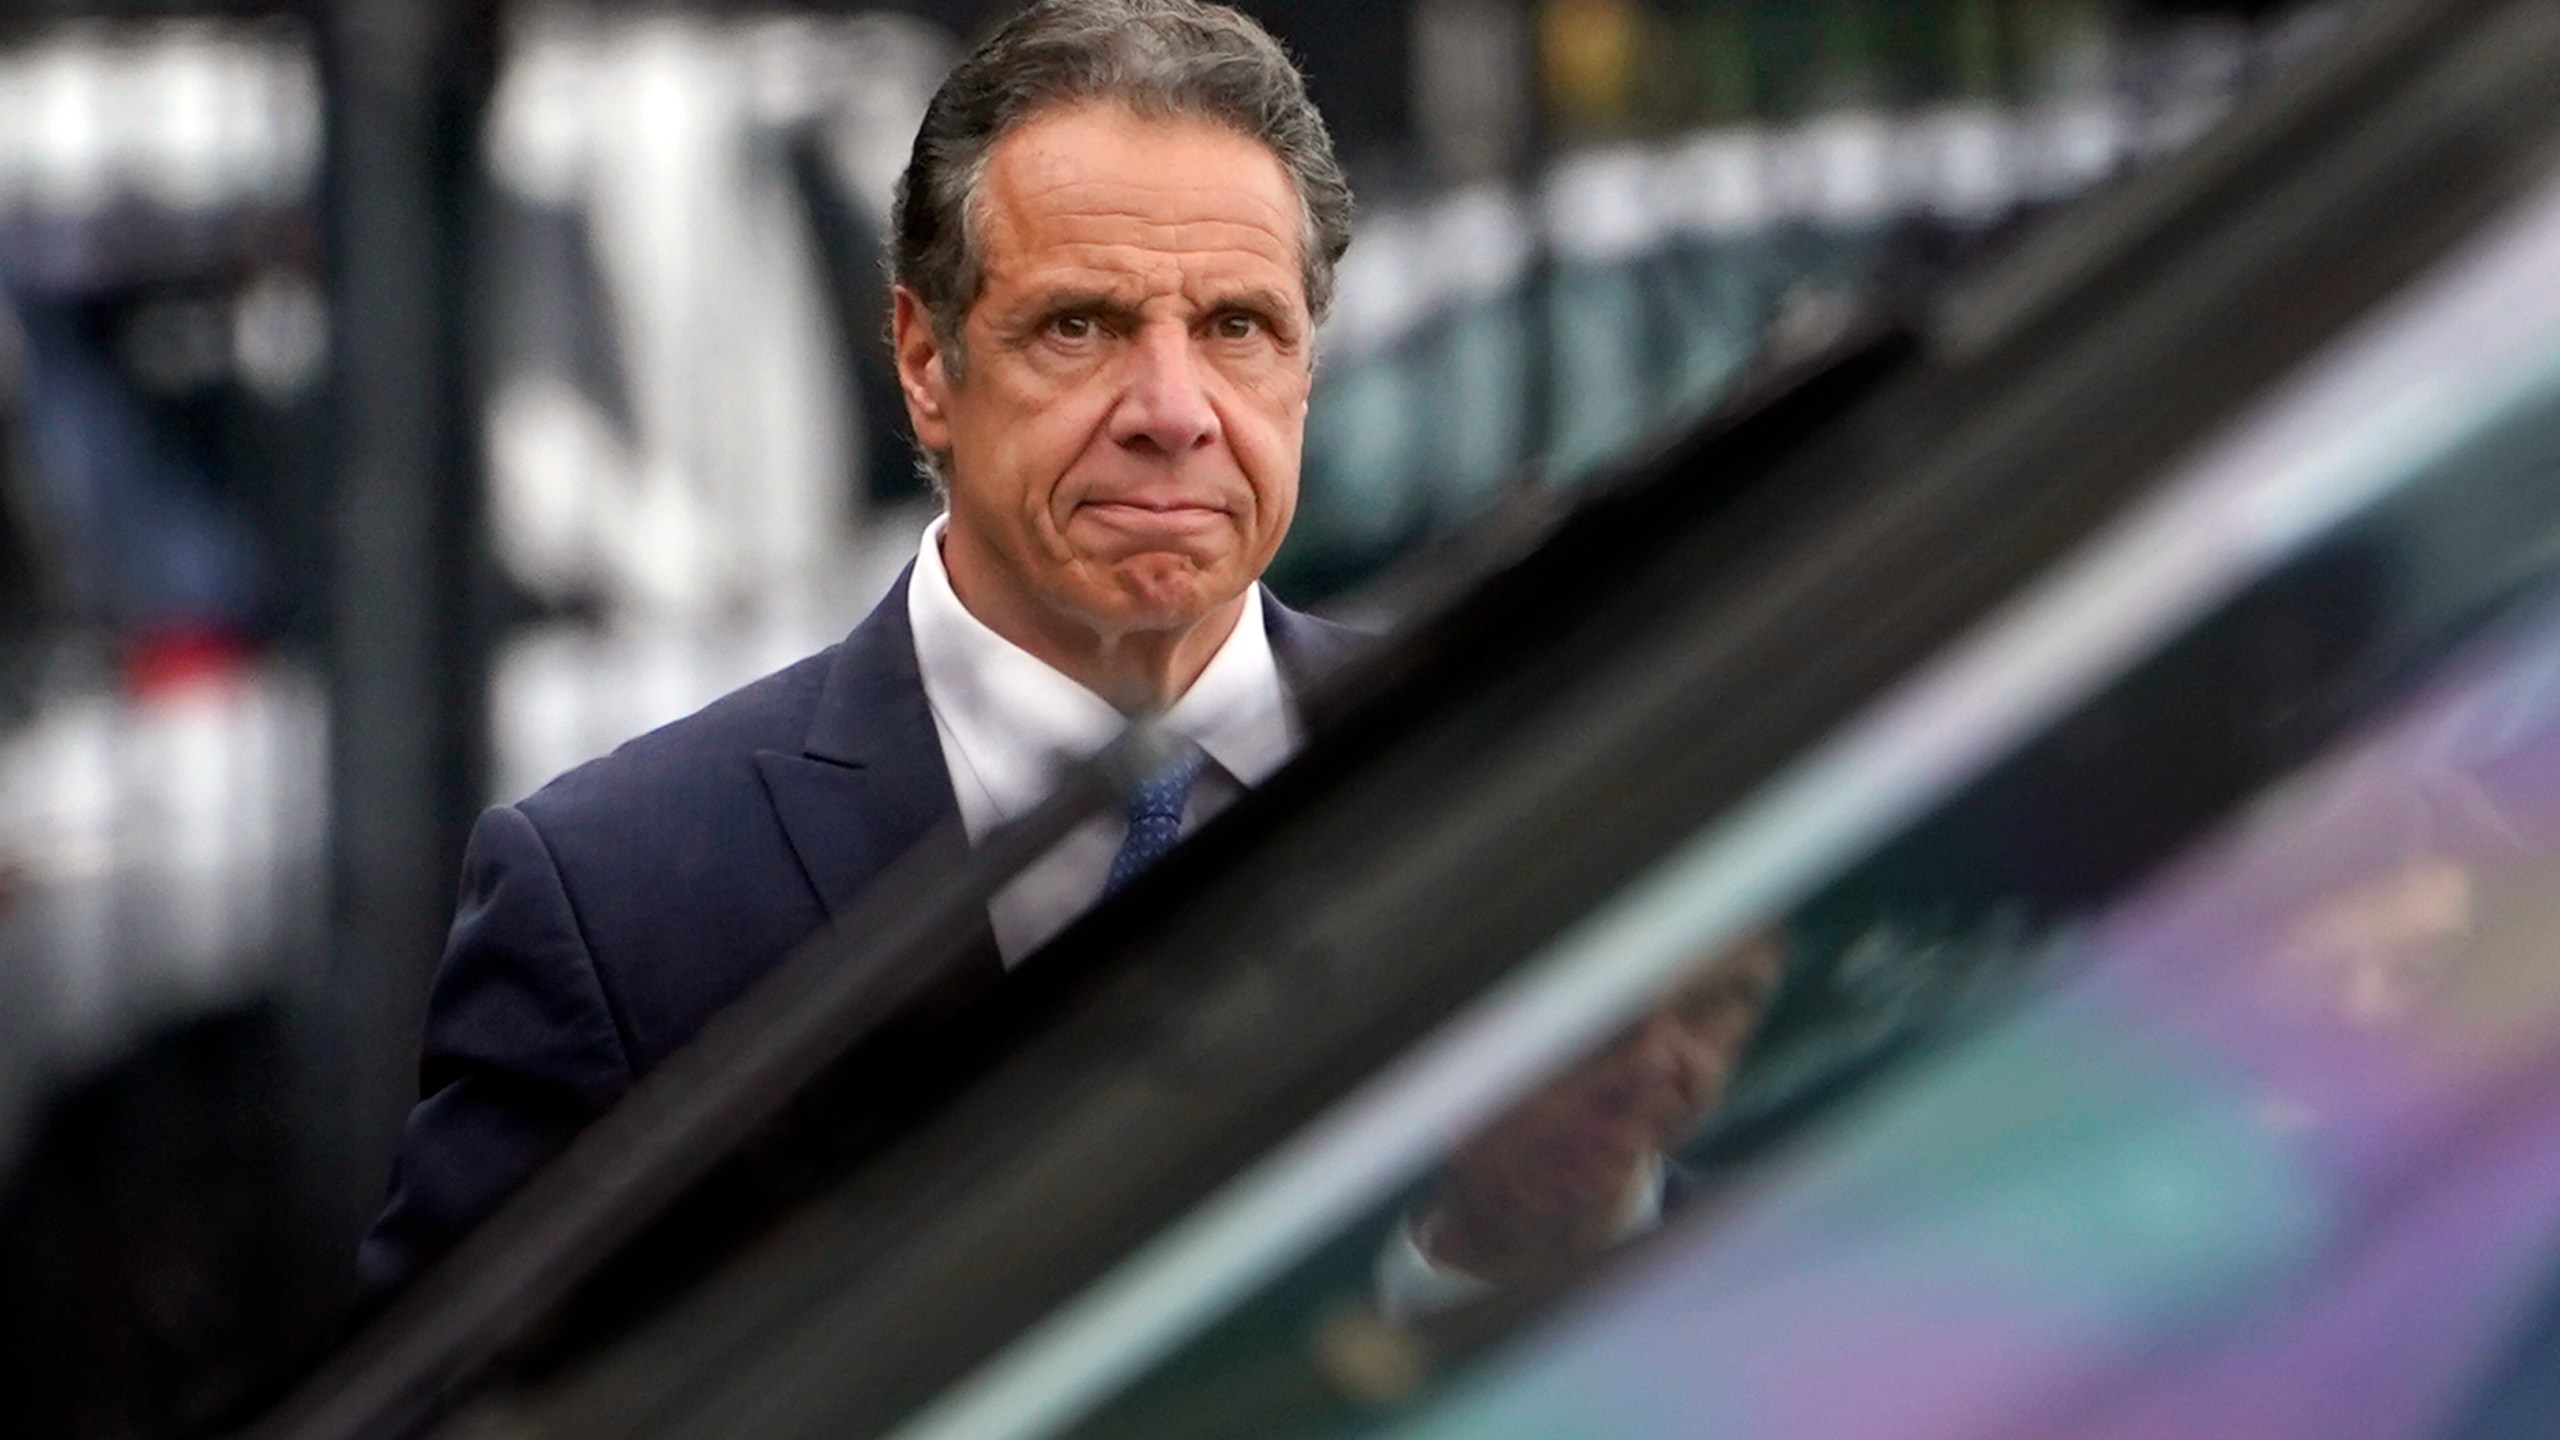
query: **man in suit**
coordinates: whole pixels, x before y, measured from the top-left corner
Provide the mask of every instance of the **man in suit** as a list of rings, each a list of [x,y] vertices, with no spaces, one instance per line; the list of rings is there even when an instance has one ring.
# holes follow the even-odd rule
[[[1344,646],[1341,631],[1278,605],[1257,583],[1292,519],[1316,327],[1348,236],[1350,197],[1324,127],[1286,56],[1251,20],[1192,0],[1042,0],[956,67],[930,105],[898,193],[893,331],[901,390],[921,453],[948,503],[909,570],[846,640],[483,816],[467,850],[462,900],[429,1005],[421,1082],[388,1201],[359,1262],[377,1291],[406,1281],[909,849],[939,834],[975,841],[1038,801],[1058,771],[1145,715],[1193,742],[1193,758],[1143,794],[1131,813],[1073,834],[990,904],[989,966],[1018,963],[1102,893],[1284,761],[1301,737],[1295,697]]]

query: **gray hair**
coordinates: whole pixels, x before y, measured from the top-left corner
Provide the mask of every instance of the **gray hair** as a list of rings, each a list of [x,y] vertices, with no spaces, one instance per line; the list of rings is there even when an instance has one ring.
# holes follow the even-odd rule
[[[1108,100],[1151,118],[1195,118],[1223,126],[1268,146],[1289,176],[1303,209],[1302,278],[1311,317],[1321,321],[1331,302],[1335,267],[1350,242],[1351,194],[1324,123],[1288,55],[1262,26],[1227,6],[1188,0],[1040,0],[995,31],[949,74],[930,101],[894,201],[891,264],[894,282],[914,293],[928,313],[954,379],[961,365],[960,326],[984,281],[975,223],[976,196],[993,146],[1035,114],[1064,105]]]

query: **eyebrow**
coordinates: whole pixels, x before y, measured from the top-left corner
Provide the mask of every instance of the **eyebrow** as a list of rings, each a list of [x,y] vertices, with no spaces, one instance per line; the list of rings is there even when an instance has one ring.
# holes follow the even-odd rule
[[[1249,308],[1268,311],[1283,317],[1291,310],[1287,299],[1280,292],[1267,287],[1253,286],[1213,295],[1208,301],[1207,308],[1213,310],[1236,308]]]
[[[1036,326],[1055,316],[1070,313],[1090,313],[1121,321],[1135,320],[1139,306],[1123,294],[1097,288],[1078,288],[1047,292],[1028,297],[1015,311],[1016,323]]]

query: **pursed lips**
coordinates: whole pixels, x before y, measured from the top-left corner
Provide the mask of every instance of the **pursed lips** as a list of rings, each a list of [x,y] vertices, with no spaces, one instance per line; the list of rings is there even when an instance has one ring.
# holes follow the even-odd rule
[[[1078,502],[1077,509],[1093,512],[1096,517],[1120,525],[1141,528],[1183,528],[1225,518],[1232,512],[1228,504],[1191,495],[1133,493],[1090,496]]]

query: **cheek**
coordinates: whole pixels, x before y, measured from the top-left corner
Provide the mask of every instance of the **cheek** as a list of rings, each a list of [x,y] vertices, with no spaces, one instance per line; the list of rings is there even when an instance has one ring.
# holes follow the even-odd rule
[[[1303,447],[1303,430],[1308,388],[1303,375],[1266,385],[1240,388],[1235,411],[1228,423],[1230,447],[1255,493],[1262,544],[1274,547],[1294,515]]]
[[[991,387],[972,423],[973,453],[987,476],[1001,478],[990,499],[1014,515],[1018,523],[1042,535],[1055,531],[1060,484],[1100,432],[1109,405],[1097,386],[1055,386],[1032,376]]]

